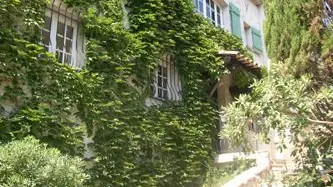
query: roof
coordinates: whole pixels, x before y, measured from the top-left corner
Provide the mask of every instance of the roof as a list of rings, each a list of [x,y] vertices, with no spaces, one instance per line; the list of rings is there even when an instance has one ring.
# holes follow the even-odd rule
[[[240,65],[241,65],[250,70],[259,70],[260,68],[258,64],[257,64],[251,59],[242,54],[238,51],[229,51],[221,50],[220,52],[219,50],[218,56],[223,57],[231,57],[230,61],[231,65],[237,63]]]

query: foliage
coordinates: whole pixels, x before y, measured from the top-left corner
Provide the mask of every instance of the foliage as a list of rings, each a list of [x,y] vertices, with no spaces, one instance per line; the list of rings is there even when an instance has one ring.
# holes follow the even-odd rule
[[[22,140],[10,142],[10,143],[0,146],[0,186],[7,187],[14,187],[19,186],[26,187],[37,186],[35,187],[50,186],[64,186],[71,187],[84,186],[85,179],[87,181],[87,176],[84,172],[83,167],[84,163],[78,158],[74,158],[63,155],[57,149],[49,148],[44,144],[40,144],[39,141],[31,137],[27,137]]]
[[[240,96],[237,101],[225,109],[227,124],[222,135],[229,138],[234,145],[240,145],[249,151],[247,128],[249,121],[253,121],[260,130],[259,134],[268,142],[271,129],[277,131],[282,140],[279,147],[283,149],[289,142],[295,146],[292,155],[296,162],[299,175],[295,176],[289,176],[289,180],[285,181],[287,186],[328,186],[332,184],[332,159],[333,153],[331,148],[332,138],[332,132],[331,127],[333,119],[332,113],[333,93],[330,75],[332,75],[332,56],[328,53],[332,50],[330,45],[331,39],[331,28],[324,28],[321,21],[322,1],[313,0],[301,1],[264,1],[267,15],[266,32],[268,51],[272,60],[272,67],[262,79],[253,84],[253,93]]]
[[[2,141],[8,141],[30,135],[34,136],[66,153],[75,154],[81,153],[82,126],[86,125],[88,134],[93,136],[94,142],[92,146],[95,152],[89,185],[98,186],[199,186],[211,154],[211,131],[215,125],[217,114],[212,103],[207,101],[209,92],[213,86],[206,83],[215,81],[222,75],[223,63],[216,55],[219,49],[238,50],[247,55],[238,38],[221,29],[213,27],[210,23],[193,11],[192,1],[164,0],[145,1],[141,0],[100,0],[96,1],[66,0],[65,2],[82,12],[83,32],[86,38],[86,66],[79,73],[67,66],[57,63],[52,54],[47,53],[37,44],[39,34],[32,32],[28,35],[20,34],[31,30],[31,27],[22,27],[18,33],[12,21],[0,26],[9,30],[0,31],[0,78],[2,85],[6,85],[1,100],[5,113],[1,119],[1,130],[0,137]],[[175,59],[176,66],[182,78],[182,102],[164,102],[162,106],[146,108],[145,99],[150,96],[150,85],[154,70],[157,66],[163,54],[171,54]],[[22,9],[36,13],[24,15],[27,20],[35,20],[34,25],[40,25],[40,18],[43,11],[44,0],[31,2],[16,0],[18,1],[5,1],[0,14],[4,17],[9,15],[14,18],[22,18],[22,14],[16,10],[15,3],[22,5]],[[126,83],[131,74],[137,76],[137,89]],[[16,103],[8,115],[7,103]]]
[[[237,68],[233,73],[234,76],[233,79],[238,88],[245,89],[249,87],[254,81],[257,77],[256,75],[248,71],[243,68]]]
[[[224,31],[214,27],[200,16],[193,11],[192,1],[129,1],[125,4],[121,1],[98,1],[88,6],[80,6],[87,12],[84,16],[85,22],[85,33],[89,41],[87,47],[87,54],[88,60],[87,69],[92,73],[97,73],[103,80],[99,87],[95,89],[93,107],[87,107],[86,121],[91,121],[96,129],[95,144],[96,160],[92,173],[92,184],[102,186],[108,185],[119,186],[198,186],[201,182],[201,177],[204,172],[211,153],[211,130],[214,126],[216,113],[213,107],[207,100],[206,83],[210,80],[215,80],[221,75],[222,61],[215,56],[219,49],[239,50],[246,54],[239,39]],[[177,103],[165,103],[161,106],[146,108],[144,104],[144,99],[150,95],[150,83],[154,70],[160,62],[160,57],[165,53],[173,55],[179,73],[182,77],[182,101]],[[139,91],[133,89],[126,82],[127,78],[132,74],[136,75]],[[75,4],[75,1],[67,2]],[[123,25],[128,21],[129,25]]]
[[[22,33],[35,28],[35,25],[24,29],[30,24],[29,20],[38,25],[44,12],[39,9],[44,8],[44,1],[40,1],[33,3],[26,3],[22,1],[8,1],[1,3],[6,11],[0,16],[18,18],[22,17],[21,10],[15,10],[21,7],[27,14],[19,33],[15,25],[18,22],[5,22],[0,28],[7,27],[0,31],[0,72],[1,88],[3,92],[0,97],[2,113],[0,124],[1,133],[0,137],[0,141],[7,142],[17,138],[21,138],[28,135],[32,135],[54,146],[67,153],[78,154],[82,152],[80,149],[82,140],[83,129],[78,126],[78,122],[74,117],[76,107],[83,96],[85,85],[81,76],[72,69],[56,62],[54,56],[44,51],[43,47],[35,43],[38,35],[34,34],[26,35]]]
[[[332,140],[329,138],[331,133],[329,123],[321,120],[321,115],[325,115],[328,119],[332,117],[329,107],[333,100],[333,89],[323,88],[315,92],[311,89],[312,83],[310,78],[306,75],[296,80],[291,74],[280,75],[287,69],[282,63],[272,68],[269,74],[263,79],[253,85],[253,94],[240,96],[238,100],[225,109],[227,124],[222,136],[229,138],[234,145],[242,145],[247,151],[250,148],[247,132],[248,121],[253,119],[260,130],[260,135],[267,141],[269,141],[269,134],[271,129],[276,130],[282,139],[279,146],[283,149],[288,143],[288,134],[290,129],[291,135],[291,140],[295,148],[293,155],[300,169],[309,172],[312,177],[314,172],[318,174],[317,178],[312,178],[313,182],[317,180],[321,181],[321,177],[320,173],[324,174],[330,170],[331,165],[331,161],[330,157],[331,153],[330,144]],[[323,110],[328,107],[327,113]],[[319,112],[318,108],[324,108]]]

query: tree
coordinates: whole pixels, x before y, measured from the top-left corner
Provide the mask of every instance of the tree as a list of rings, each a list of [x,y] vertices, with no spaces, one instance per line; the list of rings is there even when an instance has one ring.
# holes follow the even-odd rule
[[[54,186],[56,187],[60,186],[73,187],[83,186],[87,176],[84,172],[83,167],[83,163],[79,158],[75,158],[63,155],[57,149],[49,148],[44,144],[40,144],[39,141],[32,137],[28,137],[23,140],[17,140],[4,145],[0,146],[0,186],[9,187],[14,187],[18,186],[25,187],[31,187]]]
[[[323,1],[315,0],[309,0],[303,1],[299,0],[291,1],[270,0],[265,2],[265,9],[267,14],[266,31],[267,48],[272,62],[272,68],[264,75],[263,79],[253,84],[253,93],[240,96],[236,102],[225,108],[225,115],[228,120],[222,135],[230,139],[233,145],[241,145],[245,148],[249,148],[246,134],[246,128],[249,120],[253,120],[257,125],[264,140],[269,141],[268,134],[270,129],[277,130],[282,137],[286,130],[291,130],[293,144],[295,148],[292,154],[302,174],[294,177],[290,181],[289,186],[320,186],[331,185],[332,173],[333,153],[331,147],[333,131],[333,114],[332,63],[332,27],[322,22],[328,14],[323,14]],[[281,143],[281,147],[285,146],[284,138]]]

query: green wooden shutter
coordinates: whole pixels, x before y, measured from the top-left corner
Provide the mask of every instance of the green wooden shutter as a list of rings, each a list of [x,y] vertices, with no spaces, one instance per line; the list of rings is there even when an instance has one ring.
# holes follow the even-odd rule
[[[254,28],[250,28],[253,30],[251,30],[252,34],[252,38],[253,48],[258,51],[262,51],[263,50],[262,45],[262,39],[260,31]]]
[[[239,37],[240,38],[242,38],[241,32],[241,28],[240,13],[240,9],[231,3],[230,4],[230,9],[231,25],[232,33]]]

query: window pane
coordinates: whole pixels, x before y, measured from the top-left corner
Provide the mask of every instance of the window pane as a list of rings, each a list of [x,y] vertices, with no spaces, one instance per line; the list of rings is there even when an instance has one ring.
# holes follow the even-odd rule
[[[220,26],[221,26],[222,22],[221,21],[221,11],[219,7],[217,5],[216,10],[217,18],[216,22],[217,20],[217,25]]]
[[[63,23],[59,22],[58,21],[57,30],[57,34],[59,34],[63,36],[64,34],[65,29],[65,25]]]
[[[214,23],[215,23],[215,11],[213,9],[211,12],[211,18]]]
[[[50,30],[51,24],[51,18],[47,16],[45,18],[44,27],[45,29]]]
[[[71,65],[71,55],[66,54],[65,56],[64,63],[69,64],[67,65]]]
[[[59,51],[56,52],[56,57],[59,62],[63,62],[62,60],[63,56],[63,53]]]
[[[163,88],[167,88],[167,79],[163,79]]]
[[[206,15],[209,19],[211,15],[210,10],[210,5],[209,1],[211,0],[206,0]]]
[[[50,43],[50,32],[48,31],[42,30],[43,42],[43,44],[48,46]]]
[[[167,68],[165,67],[163,67],[163,77],[167,77]]]
[[[63,50],[64,46],[64,39],[62,37],[58,36],[56,38],[57,44],[56,48],[62,50]]]
[[[158,88],[158,96],[159,98],[163,98],[162,95],[162,89],[160,88]]]
[[[199,11],[202,15],[204,12],[204,0],[199,0]]]
[[[161,87],[162,87],[162,77],[159,76],[158,79],[158,86]]]
[[[163,97],[164,99],[168,99],[168,95],[167,90],[163,90]]]
[[[158,75],[162,75],[162,66],[160,64],[158,67]]]
[[[211,18],[214,24],[215,24],[215,5],[213,1],[211,0],[210,0],[211,14]]]
[[[66,42],[66,52],[71,53],[72,51],[72,41],[67,39]]]
[[[66,37],[72,39],[73,39],[73,30],[74,30],[72,26],[67,26]]]

